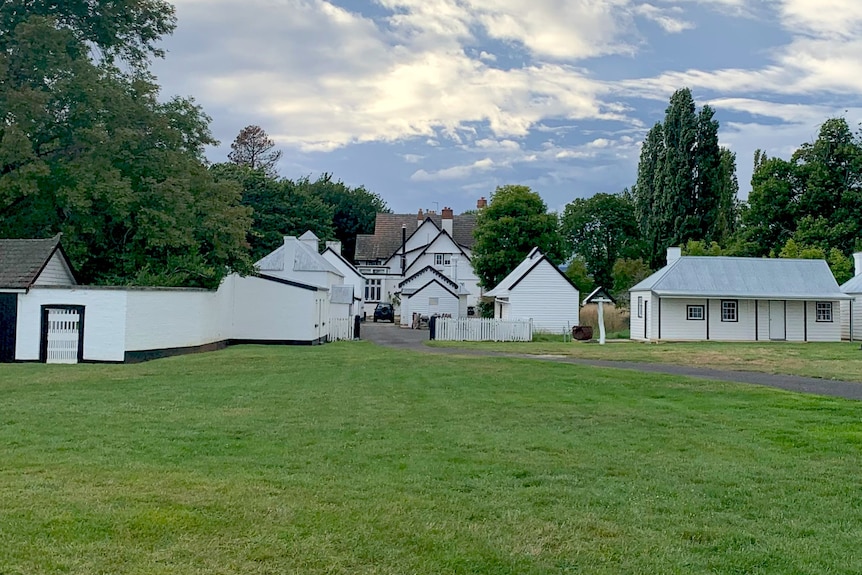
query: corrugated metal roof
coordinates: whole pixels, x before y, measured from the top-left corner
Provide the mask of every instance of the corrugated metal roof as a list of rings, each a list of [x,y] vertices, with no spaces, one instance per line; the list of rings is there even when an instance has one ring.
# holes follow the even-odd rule
[[[517,282],[536,264],[538,260],[542,258],[542,254],[537,248],[533,248],[524,260],[518,264],[515,269],[506,276],[497,286],[482,295],[489,297],[495,297],[506,296],[513,285]]]
[[[862,294],[862,273],[852,278],[840,286],[841,291],[848,294]]]
[[[653,274],[633,287],[630,291],[651,291],[661,296],[731,297],[759,299],[847,299],[840,290],[826,262],[822,260],[811,260],[771,258],[717,257],[685,256]]]

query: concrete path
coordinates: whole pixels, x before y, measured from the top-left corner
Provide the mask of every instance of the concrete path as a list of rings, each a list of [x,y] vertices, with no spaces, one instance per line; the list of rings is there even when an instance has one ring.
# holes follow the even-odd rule
[[[392,324],[372,323],[365,322],[361,329],[362,338],[383,346],[426,353],[518,358],[563,363],[676,375],[705,379],[760,385],[792,391],[857,400],[862,400],[862,383],[814,378],[789,375],[780,375],[746,371],[734,371],[668,364],[582,359],[562,356],[552,356],[508,353],[452,347],[430,347],[425,345],[429,337],[428,329],[417,330],[403,329]]]

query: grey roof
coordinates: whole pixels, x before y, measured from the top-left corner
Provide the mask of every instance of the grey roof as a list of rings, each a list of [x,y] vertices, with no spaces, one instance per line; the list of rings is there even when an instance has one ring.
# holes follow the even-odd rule
[[[840,286],[841,291],[848,294],[862,294],[862,273],[852,278]]]
[[[632,287],[630,291],[650,291],[660,296],[766,299],[848,299],[841,292],[826,262],[822,260],[812,260],[772,258],[716,257],[684,256],[666,266]]]
[[[61,233],[52,238],[46,239],[0,239],[0,288],[11,289],[29,289],[34,283],[55,252],[59,252],[71,270],[71,265],[60,245]]]
[[[331,303],[338,304],[349,304],[353,303],[354,289],[352,285],[335,285],[331,287],[330,299]]]
[[[258,270],[267,271],[291,270],[296,271],[324,271],[331,272],[343,277],[343,275],[338,269],[306,242],[289,236],[285,241],[291,241],[295,245],[294,260],[290,266],[285,267],[284,256],[284,244],[269,254],[260,259],[255,265]]]
[[[418,214],[403,214],[377,213],[374,234],[358,234],[354,260],[359,261],[382,259],[387,259],[397,252],[401,245],[401,233],[402,225],[406,227],[408,237],[418,229],[417,223],[421,223],[430,218],[438,228],[442,230],[442,220],[440,214],[423,214],[422,219],[418,218]],[[471,248],[474,242],[473,232],[476,226],[476,214],[462,214],[453,216],[453,231],[452,236],[455,242],[464,247]]]

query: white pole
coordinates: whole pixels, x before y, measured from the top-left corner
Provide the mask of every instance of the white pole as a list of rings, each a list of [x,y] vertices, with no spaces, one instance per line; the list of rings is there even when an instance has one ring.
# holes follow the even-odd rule
[[[603,300],[599,298],[598,303],[598,321],[600,333],[600,337],[599,341],[600,345],[605,345],[605,328],[603,314]]]

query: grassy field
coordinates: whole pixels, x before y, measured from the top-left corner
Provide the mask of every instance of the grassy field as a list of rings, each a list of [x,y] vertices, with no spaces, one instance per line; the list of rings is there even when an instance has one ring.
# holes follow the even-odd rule
[[[545,338],[532,342],[433,342],[429,345],[441,347],[455,347],[524,354],[569,356],[577,358],[688,365],[730,370],[755,371],[779,374],[787,374],[862,382],[862,352],[858,342],[824,343],[750,342],[684,342],[649,344],[630,341],[610,341],[603,347],[594,342],[562,342],[560,337],[555,337],[552,342]]]
[[[862,573],[862,489],[862,403],[729,384],[502,358],[463,358],[390,351],[361,341],[309,348],[244,347],[129,366],[3,365],[0,376],[0,574],[28,573],[174,573],[481,574]]]

